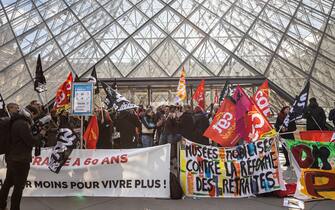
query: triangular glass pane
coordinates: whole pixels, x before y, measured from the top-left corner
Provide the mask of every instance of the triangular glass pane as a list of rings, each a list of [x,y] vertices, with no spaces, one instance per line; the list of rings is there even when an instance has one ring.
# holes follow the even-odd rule
[[[321,13],[315,10],[302,5],[303,6],[300,6],[296,15],[296,18],[322,31],[323,31],[325,26],[326,26],[327,17]]]
[[[130,73],[128,77],[142,78],[157,77],[166,77],[167,75],[167,73],[162,70],[151,58],[148,58],[143,62],[134,70]]]
[[[68,10],[66,10],[54,16],[46,22],[48,26],[50,29],[51,33],[55,36],[62,32],[68,28],[73,25],[77,22],[77,20],[73,14]]]
[[[16,36],[18,36],[27,31],[33,28],[42,22],[42,20],[36,10],[32,10],[31,12],[27,13],[12,21],[11,24],[14,32]]]
[[[20,54],[19,48],[14,40],[13,40],[0,47],[0,71],[16,61],[21,57],[21,52]]]
[[[180,77],[182,68],[184,67],[186,73],[186,77],[204,77],[213,76],[213,75],[207,72],[197,61],[192,58],[190,58],[184,63],[183,67],[179,68],[177,72],[172,76],[176,77]]]
[[[191,21],[201,29],[206,32],[208,33],[218,21],[219,19],[219,17],[211,12],[207,10],[203,7],[199,7],[192,15],[190,18],[190,22]]]
[[[288,33],[289,35],[303,43],[308,46],[309,46],[315,50],[317,50],[318,44],[321,38],[321,34],[319,33],[315,30],[306,25],[305,25],[293,20],[290,26]]]
[[[177,69],[179,65],[183,62],[187,55],[187,52],[176,44],[173,40],[169,39],[167,39],[154,51],[153,51],[151,55],[154,60],[170,75],[172,75]]]
[[[144,0],[138,5],[137,6],[138,9],[143,12],[146,16],[150,18],[156,14],[164,7],[162,3],[161,3],[157,0]]]
[[[228,77],[240,77],[255,76],[256,74],[252,71],[251,71],[246,68],[240,63],[235,59],[233,58],[231,58],[228,62],[227,64],[222,71],[219,76]]]
[[[288,15],[274,7],[268,5],[264,10],[260,17],[263,21],[270,24],[274,27],[284,32],[290,21],[290,17]]]
[[[3,2],[4,6],[5,5],[9,3],[15,3],[7,7],[5,7],[5,10],[10,21],[21,16],[24,14],[25,14],[33,9],[33,5],[31,1],[29,0],[25,0],[21,1],[17,1]]]
[[[232,51],[236,48],[238,44],[241,40],[243,36],[243,34],[233,27],[227,23],[223,21],[221,21],[214,29],[211,33],[210,35],[221,44],[226,48]]]
[[[327,33],[334,38],[335,36],[335,19],[329,19],[328,25],[327,26],[326,33]],[[334,11],[334,17],[335,15],[335,9]]]
[[[331,36],[325,35],[322,41],[321,48],[320,46],[320,51],[322,54],[326,56],[330,59],[334,61],[335,61],[335,39],[330,37]]]
[[[100,8],[92,13],[92,14],[84,18],[82,21],[83,24],[92,35],[95,34],[111,22],[112,22],[112,18],[109,15],[104,9]]]
[[[196,1],[192,0],[176,0],[171,6],[177,11],[181,14],[186,17],[199,5]]]
[[[325,85],[331,89],[335,91],[335,64],[334,62],[327,59],[322,56],[319,55],[316,62],[313,72],[313,77],[319,81],[321,83]]]
[[[122,16],[118,19],[119,24],[130,34],[131,34],[147,21],[147,18],[143,15],[136,9],[130,9],[132,10],[128,12]]]
[[[151,22],[150,22],[144,26],[139,32],[135,34],[134,38],[139,44],[142,47],[148,52],[152,51],[159,43],[161,43],[166,36],[156,25]]]
[[[131,8],[133,6],[126,0],[116,0],[112,1],[109,1],[111,2],[103,6],[110,15],[115,19],[122,15],[123,14]]]
[[[200,45],[193,55],[198,60],[209,69],[216,75],[219,73],[225,62],[228,58],[230,54],[227,53],[211,40],[207,40],[202,44]]]
[[[119,78],[123,76],[120,73],[108,58],[105,58],[96,65],[96,70],[98,79],[99,78],[109,78],[107,79],[115,78]]]
[[[66,6],[64,2],[59,0],[52,0],[48,1],[44,4],[38,7],[39,12],[40,12],[43,19],[45,19],[49,18],[58,13],[66,8]]]
[[[331,9],[331,5],[332,1],[330,0],[331,1],[317,0],[303,0],[302,3],[308,5],[308,6],[317,10],[325,14],[328,14],[329,13]]]
[[[6,43],[14,38],[13,34],[10,28],[9,24],[6,24],[1,27],[0,28],[0,46],[4,45]]]
[[[191,51],[197,46],[204,36],[204,34],[203,34],[197,30],[188,23],[186,22],[185,22],[173,33],[172,37],[189,52],[193,52]]]
[[[264,2],[257,0],[239,0],[238,2],[237,0],[237,5],[241,8],[247,11],[248,12],[253,14],[257,16],[258,14],[261,10],[264,5]]]
[[[99,7],[99,4],[94,0],[84,0],[86,1],[81,1],[76,4],[75,3],[72,7],[71,5],[71,10],[75,13],[78,18],[81,19],[86,16],[93,12],[95,10]]]
[[[279,9],[283,11],[288,14],[293,15],[298,5],[298,2],[293,1],[281,0],[270,0],[269,3],[269,4],[277,9]]]
[[[162,12],[154,19],[155,23],[165,31],[168,33],[172,32],[182,21],[182,19],[173,11],[168,7],[165,8],[163,12]]]
[[[104,29],[96,35],[95,34],[94,38],[104,51],[107,54],[112,51],[115,47],[119,45],[123,40],[127,38],[127,33],[115,22]]]
[[[137,44],[130,40],[129,40],[123,44],[115,51],[109,56],[111,60],[119,70],[122,74],[124,76],[128,75],[130,71],[136,67],[145,57],[146,56],[145,54],[140,48]]]
[[[203,4],[204,7],[216,14],[220,17],[222,17],[225,12],[231,7],[232,3],[228,2],[230,1],[213,0],[206,0]]]
[[[255,18],[251,16],[248,16],[245,11],[235,6],[234,7],[230,9],[226,15],[224,17],[225,21],[226,21],[233,25],[242,31],[245,32],[248,30]]]

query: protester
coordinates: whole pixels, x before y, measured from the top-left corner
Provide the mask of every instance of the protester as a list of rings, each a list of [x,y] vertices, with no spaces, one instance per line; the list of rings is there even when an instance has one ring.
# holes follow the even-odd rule
[[[117,117],[115,123],[118,132],[120,132],[120,147],[123,149],[137,148],[138,139],[138,135],[136,131],[136,128],[140,128],[141,124],[139,120],[134,111],[135,110],[125,110],[117,114]]]
[[[296,125],[295,121],[288,122],[290,123],[286,129],[283,125],[283,123],[286,117],[290,110],[290,107],[288,106],[284,106],[286,107],[283,107],[278,115],[275,125],[276,131],[280,133],[286,133],[279,135],[284,139],[295,139],[294,135],[292,132],[296,131],[297,128]],[[285,158],[286,162],[285,162],[284,166],[290,166],[290,162],[287,149],[286,150],[286,145],[283,146],[283,151]]]
[[[165,115],[164,106],[159,106],[156,111],[155,118],[156,126],[156,130],[155,135],[156,133],[156,139],[155,137],[154,141],[159,143],[159,141],[161,134],[163,130],[165,119]]]
[[[310,98],[309,102],[310,102],[304,115],[304,119],[305,117],[307,121],[306,124],[306,130],[326,130],[326,117],[325,112],[318,104],[316,98],[312,97],[314,98]]]
[[[30,168],[30,163],[32,160],[32,150],[33,146],[41,146],[41,142],[46,132],[45,130],[41,130],[40,133],[35,136],[32,135],[31,127],[33,120],[38,114],[38,110],[32,106],[28,106],[27,108],[20,110],[20,113],[14,113],[11,118],[11,139],[8,152],[5,157],[7,164],[7,170],[6,177],[1,189],[0,194],[0,209],[5,209],[7,205],[7,198],[11,187],[14,186],[14,189],[11,198],[11,210],[19,210],[23,190],[25,187],[26,182]]]
[[[334,103],[334,108],[330,111],[328,119],[333,122],[334,128],[335,131],[335,101]]]
[[[15,114],[13,113],[18,113],[19,111],[19,105],[15,103],[8,103],[7,105],[7,109],[10,115]]]
[[[179,133],[184,137],[189,140],[193,141],[194,139],[194,132],[195,128],[193,114],[190,105],[185,105],[184,107],[184,111],[180,117],[179,120]]]
[[[205,145],[209,145],[209,140],[207,137],[203,136],[203,133],[206,131],[210,124],[209,125],[209,120],[205,112],[198,106],[194,109],[194,119],[195,123],[194,128],[194,142]]]
[[[111,119],[110,115],[107,110],[106,110],[102,108],[95,111],[98,119],[99,135],[98,141],[96,147],[98,149],[112,149],[113,145],[112,146],[113,127],[113,123]]]
[[[153,146],[154,129],[156,128],[156,125],[154,121],[154,113],[152,109],[153,108],[148,108],[140,119],[141,119],[142,127],[141,134],[142,146],[145,147],[149,147]]]

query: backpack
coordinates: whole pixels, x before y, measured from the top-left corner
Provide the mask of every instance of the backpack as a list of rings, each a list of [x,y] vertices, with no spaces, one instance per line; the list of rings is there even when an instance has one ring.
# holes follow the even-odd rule
[[[179,181],[174,173],[170,172],[170,198],[175,200],[178,199],[182,199],[183,195],[183,191],[179,182]]]
[[[0,118],[0,151],[0,155],[6,154],[7,153],[9,149],[10,139],[11,122],[10,118],[6,117],[4,118]]]

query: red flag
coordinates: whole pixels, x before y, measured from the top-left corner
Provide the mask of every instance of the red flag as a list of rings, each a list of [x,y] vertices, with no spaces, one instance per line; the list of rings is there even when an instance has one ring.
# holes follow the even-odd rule
[[[216,142],[222,146],[227,147],[231,147],[236,145],[239,139],[239,136],[236,131],[236,119],[235,115],[236,111],[236,107],[234,103],[230,100],[229,99],[225,99],[220,107],[211,124],[205,132],[204,135],[205,136]]]
[[[58,112],[62,110],[68,110],[70,107],[70,101],[72,84],[73,80],[72,73],[70,72],[65,82],[58,88],[55,99],[54,108],[54,109]]]
[[[236,102],[236,127],[237,131],[241,138],[243,138],[245,141],[248,137],[247,129],[246,127],[247,113],[250,109],[252,103],[249,97],[239,85],[238,85],[235,90],[233,97],[233,98]]]
[[[247,122],[247,127],[248,135],[246,141],[248,142],[252,142],[258,140],[262,137],[267,134],[273,134],[270,132],[274,130],[272,126],[269,122],[267,118],[266,118],[261,110],[253,100],[252,104],[250,109],[248,113]]]
[[[83,136],[83,138],[86,142],[86,148],[89,149],[96,149],[96,145],[98,141],[99,135],[99,130],[97,118],[96,116],[92,116],[92,117]]]
[[[335,132],[333,131],[326,131],[314,130],[311,130],[307,131],[301,131],[299,132],[301,140],[307,140],[319,142],[334,142],[335,140]]]
[[[215,91],[214,102],[212,103],[217,104],[219,103],[219,99],[217,89]]]
[[[194,94],[192,99],[196,101],[197,102],[197,106],[198,106],[203,110],[205,110],[205,89],[204,91],[205,84],[205,80],[202,80],[198,86],[196,90],[195,94]]]
[[[253,97],[253,99],[256,103],[259,108],[260,108],[264,115],[264,116],[269,117],[271,114],[270,110],[269,95],[270,91],[268,85],[268,80],[264,80],[266,81],[260,86],[256,92]]]

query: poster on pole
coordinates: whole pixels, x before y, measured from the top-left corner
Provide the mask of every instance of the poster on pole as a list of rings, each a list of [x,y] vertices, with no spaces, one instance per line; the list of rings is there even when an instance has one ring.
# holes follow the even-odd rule
[[[71,98],[72,106],[72,115],[81,116],[89,116],[93,114],[93,92],[94,88],[93,87],[93,83],[73,83],[72,90]]]
[[[271,138],[237,146],[227,148],[202,145],[183,139],[180,150],[180,179],[181,185],[186,196],[196,197],[235,198],[245,197],[285,189],[282,176],[279,160],[278,148],[275,139]]]
[[[137,149],[101,149],[97,150],[91,149],[84,150],[74,149],[70,157],[66,160],[64,165],[57,175],[49,170],[48,165],[50,158],[51,149],[42,149],[41,155],[37,157],[33,157],[31,167],[23,194],[26,197],[56,197],[79,196],[108,197],[143,197],[166,198],[170,198],[170,180],[169,176],[170,168],[170,144],[167,144],[153,147]],[[6,175],[6,167],[0,162],[0,188],[3,183]]]

